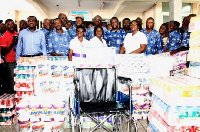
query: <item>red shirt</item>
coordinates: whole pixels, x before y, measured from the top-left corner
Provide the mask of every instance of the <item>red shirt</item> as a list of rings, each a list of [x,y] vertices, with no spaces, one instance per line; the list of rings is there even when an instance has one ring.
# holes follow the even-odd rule
[[[11,44],[13,40],[13,36],[15,35],[19,35],[18,34],[17,32],[12,33],[8,31],[6,31],[1,38],[1,44],[0,42],[1,45],[0,46],[3,47],[7,47],[8,48]],[[5,58],[6,60],[6,62],[15,62],[16,61],[15,56],[16,58],[16,54],[14,50],[14,47],[13,47],[10,52],[6,54]]]
[[[0,57],[0,64],[3,63],[3,59],[2,61],[1,56]],[[0,47],[1,45],[1,35],[0,37]],[[1,46],[0,48],[0,56],[1,54]]]

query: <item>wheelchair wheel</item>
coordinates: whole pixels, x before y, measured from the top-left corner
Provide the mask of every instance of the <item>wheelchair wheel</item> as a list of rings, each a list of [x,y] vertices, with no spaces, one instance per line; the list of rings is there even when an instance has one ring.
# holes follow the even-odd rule
[[[129,124],[128,118],[124,115],[121,114],[119,117],[119,123],[118,121],[119,125],[118,124],[119,127],[119,132],[128,132],[128,122]]]
[[[75,123],[74,128],[74,132],[82,132],[82,126],[79,118],[77,117],[75,117]]]
[[[129,132],[129,120],[128,115],[122,114],[120,114],[119,117],[118,126],[118,130],[117,128],[118,132]],[[135,121],[136,120],[131,119],[131,132],[137,132],[137,125]]]

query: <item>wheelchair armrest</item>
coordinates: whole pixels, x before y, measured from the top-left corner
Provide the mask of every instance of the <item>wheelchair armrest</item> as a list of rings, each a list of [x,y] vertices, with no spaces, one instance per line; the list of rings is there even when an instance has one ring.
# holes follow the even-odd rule
[[[123,76],[119,76],[117,77],[119,81],[124,82],[132,81],[132,79],[131,78],[121,77]]]

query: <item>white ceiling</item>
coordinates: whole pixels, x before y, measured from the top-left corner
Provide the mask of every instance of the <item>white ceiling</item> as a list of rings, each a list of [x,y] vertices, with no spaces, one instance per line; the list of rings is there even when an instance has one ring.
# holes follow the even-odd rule
[[[167,2],[170,0],[34,0],[32,1],[40,2],[50,11],[58,11],[62,12],[72,10],[80,10],[84,11],[87,10],[95,12],[99,12],[100,15],[102,13],[100,12],[105,12],[109,13],[119,9],[120,11],[118,14],[125,12],[137,13],[141,13],[147,10],[152,7],[155,3],[160,2]],[[184,2],[199,2],[200,0],[181,0]],[[123,9],[121,9],[121,6],[123,6]],[[101,9],[102,5],[103,7],[101,11]],[[60,6],[57,6],[58,5]]]
[[[105,3],[104,7],[102,8],[105,10],[112,10],[117,4],[118,0],[80,0],[80,7],[79,4],[78,0],[39,0],[49,9],[51,9],[51,11],[57,11],[57,6],[55,5],[59,5],[59,7],[58,7],[60,11],[71,10],[100,10],[100,8],[103,2]]]
[[[12,9],[20,11],[28,11],[26,10],[31,11],[36,11],[36,9],[28,2],[24,0],[0,0],[1,5],[0,9],[1,11],[3,10],[7,10],[11,9],[12,11]]]
[[[59,11],[74,10],[100,10],[100,8],[103,2],[105,3],[104,8],[102,9],[107,10],[112,10],[116,5],[118,1],[119,0],[80,0],[81,1],[79,2],[80,1],[78,0],[39,0],[49,9],[51,9],[51,11],[57,11],[57,5],[59,5],[58,8]],[[80,3],[80,7],[79,4],[79,3]]]
[[[104,5],[103,10],[112,11],[118,3],[119,2],[121,2],[121,5],[126,5],[125,10],[137,12],[143,12],[153,5],[157,2],[167,2],[170,0],[32,0],[35,1],[41,1],[44,5],[47,8],[52,11],[57,11],[57,5],[59,5],[58,8],[59,11],[74,10],[100,10],[101,6],[104,1]],[[183,0],[183,2],[199,2],[199,0]],[[80,2],[80,7],[79,5]]]
[[[141,1],[143,2],[128,1],[129,2],[123,2],[127,5],[126,6],[123,10],[124,12],[128,12],[141,13],[147,10],[152,7],[155,3],[156,2],[149,1],[145,2]]]
[[[141,14],[149,9],[158,2],[169,2],[169,0],[0,0],[0,2],[4,5],[0,8],[12,8],[19,11],[37,11],[42,15],[45,17],[52,17],[52,13],[58,15],[58,12],[64,12],[66,13],[70,11],[91,11],[93,12],[93,16],[98,14],[102,16],[108,17],[104,19],[110,18],[113,16],[119,17],[121,13],[122,14]],[[181,0],[184,2],[189,2],[191,3],[196,2],[194,3],[200,2],[200,0]]]
[[[0,0],[3,6],[0,7],[3,8],[12,8],[20,11],[27,10],[33,10],[34,12],[34,8],[30,5],[34,3],[35,3],[42,7],[51,12],[58,11],[63,12],[71,10],[88,10],[96,12],[111,12],[118,6],[119,9],[121,5],[122,6],[125,6],[124,7],[122,11],[128,12],[127,11],[134,13],[141,13],[147,10],[155,4],[155,3],[160,2],[167,2],[170,0]],[[181,0],[184,2],[189,2],[191,3],[196,2],[200,2],[200,0]],[[104,3],[102,10],[100,10],[103,4]],[[79,5],[80,2],[80,7]]]

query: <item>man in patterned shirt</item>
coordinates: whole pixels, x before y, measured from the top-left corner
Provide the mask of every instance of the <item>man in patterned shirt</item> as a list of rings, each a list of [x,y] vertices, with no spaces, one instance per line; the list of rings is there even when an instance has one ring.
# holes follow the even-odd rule
[[[123,30],[127,33],[132,33],[132,29],[131,31],[130,26],[131,20],[128,18],[124,18],[122,22],[123,22]]]
[[[67,31],[70,27],[74,26],[73,25],[73,21],[69,20],[66,24],[65,27]]]
[[[53,56],[68,56],[69,50],[69,43],[71,39],[68,34],[68,32],[63,30],[62,27],[62,23],[61,19],[57,18],[55,19],[54,20],[54,24],[55,30],[52,31],[49,35],[48,40],[48,44],[47,53]]]
[[[153,55],[157,53],[160,53],[162,50],[162,38],[160,34],[157,30],[154,29],[154,19],[151,17],[149,17],[146,21],[146,28],[142,29],[141,32],[143,32],[146,36],[148,41],[146,49],[146,55]]]
[[[26,20],[20,20],[19,25],[20,30],[18,31],[20,31],[27,28],[28,27],[27,22]]]
[[[47,19],[44,19],[43,23],[43,27],[42,31],[43,31],[45,36],[46,44],[47,46],[48,40],[48,35],[50,34],[51,28],[51,20],[46,18]]]
[[[76,21],[74,25],[68,29],[68,33],[71,38],[72,39],[73,39],[77,36],[76,31],[76,27],[79,26],[83,26],[84,18],[83,16],[76,16]],[[88,40],[89,40],[89,32],[87,28],[86,29],[85,27],[86,31],[84,35],[84,38]]]
[[[177,49],[177,52],[184,51],[189,49],[189,45],[190,33],[188,30],[189,25],[191,17],[193,17],[197,15],[195,14],[190,14],[190,15],[184,18],[182,22],[182,32],[183,30],[182,37],[182,41],[179,49]]]
[[[163,48],[164,51],[170,50],[170,54],[172,55],[176,53],[177,52],[176,50],[180,47],[181,41],[181,37],[182,37],[180,33],[177,31],[177,26],[179,26],[175,24],[178,24],[174,21],[170,21],[169,26],[169,33],[170,31],[169,36],[169,42],[166,46],[164,50]]]
[[[142,29],[142,23],[143,25],[142,20],[139,16],[138,18],[137,16],[136,21],[138,21]],[[140,30],[141,30],[141,29],[140,28]]]
[[[66,30],[65,26],[68,20],[67,16],[65,15],[67,14],[61,13],[58,15],[58,18],[60,18],[62,22],[62,28],[65,32]]]
[[[123,43],[124,39],[126,35],[126,33],[123,29],[119,29],[119,21],[117,17],[112,17],[110,21],[112,27],[113,28],[105,33],[104,38],[105,39],[108,46],[109,47],[115,47],[116,49],[116,53],[119,54],[120,49]]]
[[[97,15],[98,16],[95,16],[93,20],[94,24],[94,26],[92,26],[89,30],[89,39],[92,39],[94,36],[94,28],[97,26],[102,26],[103,30],[105,35],[105,32],[107,32],[107,29],[104,27],[102,25],[102,20],[101,16]]]

